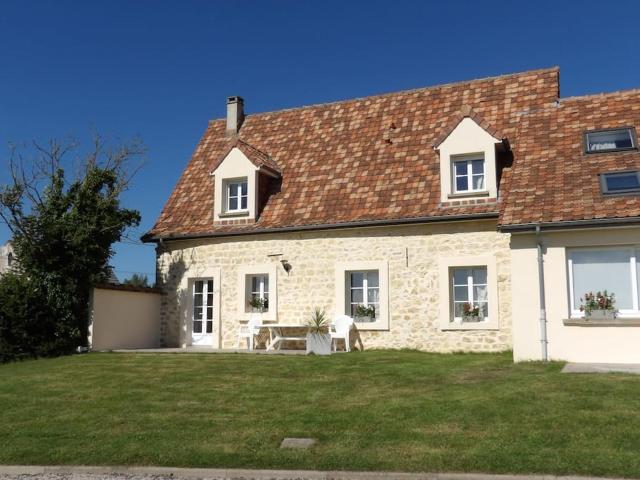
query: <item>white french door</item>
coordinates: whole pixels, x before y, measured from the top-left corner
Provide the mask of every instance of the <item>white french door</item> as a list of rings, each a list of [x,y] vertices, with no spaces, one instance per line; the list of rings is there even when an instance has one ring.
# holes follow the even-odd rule
[[[191,344],[197,346],[213,346],[214,298],[214,283],[212,279],[199,279],[193,281],[192,296]]]

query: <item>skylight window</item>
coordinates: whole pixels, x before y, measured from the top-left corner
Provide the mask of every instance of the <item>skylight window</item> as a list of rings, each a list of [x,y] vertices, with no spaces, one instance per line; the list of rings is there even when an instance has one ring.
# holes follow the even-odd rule
[[[617,194],[640,193],[640,171],[628,171],[626,172],[617,172],[605,173],[600,176],[602,192],[605,194]]]
[[[587,132],[585,134],[585,149],[586,153],[594,153],[611,152],[635,149],[637,145],[635,131],[633,128],[623,128],[617,129]]]

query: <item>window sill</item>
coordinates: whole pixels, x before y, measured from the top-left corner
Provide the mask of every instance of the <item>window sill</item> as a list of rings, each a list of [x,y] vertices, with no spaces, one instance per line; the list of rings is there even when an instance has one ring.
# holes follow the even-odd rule
[[[452,199],[474,198],[479,197],[489,197],[489,190],[484,190],[482,191],[473,191],[467,192],[451,193],[447,195],[447,198]]]
[[[355,328],[359,331],[387,331],[389,330],[388,326],[380,322],[354,322]]]
[[[632,318],[628,317],[626,318],[616,318],[612,320],[589,320],[582,318],[563,319],[564,326],[593,327],[640,327],[640,318]]]
[[[249,211],[247,210],[239,210],[241,211],[221,212],[219,215],[220,218],[244,217],[249,216]]]
[[[482,322],[468,322],[464,323],[460,322],[450,322],[446,325],[441,326],[441,331],[456,330],[499,330],[499,325],[494,321],[486,321]]]

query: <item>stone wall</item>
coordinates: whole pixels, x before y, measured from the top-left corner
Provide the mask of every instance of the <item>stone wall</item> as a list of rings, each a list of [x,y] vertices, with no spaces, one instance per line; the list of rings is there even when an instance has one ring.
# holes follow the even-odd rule
[[[436,352],[506,350],[512,348],[509,235],[496,232],[496,221],[475,221],[450,223],[259,235],[164,242],[158,254],[158,282],[163,291],[161,323],[162,343],[168,347],[189,344],[189,309],[188,278],[219,276],[219,331],[214,332],[219,340],[214,346],[234,348],[239,323],[238,302],[238,266],[272,263],[277,264],[277,320],[283,323],[304,323],[316,306],[324,308],[332,316],[336,310],[335,265],[343,261],[381,260],[388,262],[389,276],[389,331],[359,331],[364,348],[412,348]],[[499,329],[442,331],[440,327],[439,314],[440,281],[439,272],[439,258],[495,255],[497,267]],[[286,273],[280,264],[280,259],[286,259],[292,266],[290,273]]]

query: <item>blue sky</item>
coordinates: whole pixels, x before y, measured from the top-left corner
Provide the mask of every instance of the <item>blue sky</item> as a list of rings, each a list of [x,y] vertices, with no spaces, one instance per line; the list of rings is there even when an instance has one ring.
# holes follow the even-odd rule
[[[140,135],[148,149],[145,166],[124,198],[125,205],[139,209],[144,217],[139,229],[129,234],[134,239],[151,227],[190,156],[209,119],[224,117],[226,96],[242,95],[249,113],[336,100],[557,65],[561,67],[561,96],[567,96],[640,87],[640,38],[636,23],[640,13],[640,1],[589,2],[390,1],[173,1],[42,1],[2,0],[0,20],[0,182],[6,182],[7,143],[73,136],[85,142],[95,130],[112,142]],[[154,277],[154,248],[133,243],[119,244],[113,263],[121,280],[138,271]],[[8,239],[7,229],[0,226],[0,243]]]

